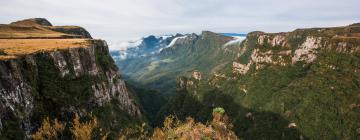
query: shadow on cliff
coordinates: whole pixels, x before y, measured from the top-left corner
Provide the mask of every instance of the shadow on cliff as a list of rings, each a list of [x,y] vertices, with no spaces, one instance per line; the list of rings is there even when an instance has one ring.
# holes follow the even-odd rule
[[[233,121],[234,128],[233,129],[237,135],[241,139],[255,139],[259,140],[264,139],[277,139],[275,140],[284,139],[308,139],[304,135],[299,132],[296,128],[288,128],[288,125],[292,122],[290,122],[278,114],[270,112],[262,111],[257,111],[249,109],[237,104],[234,100],[234,98],[229,95],[222,93],[218,90],[213,90],[212,92],[206,93],[203,98],[203,102],[200,102],[195,96],[190,94],[185,91],[179,93],[164,106],[158,114],[155,123],[161,126],[162,122],[166,116],[170,115],[174,115],[181,120],[185,120],[185,118],[190,116],[194,118],[198,121],[205,123],[211,120],[212,109],[216,107],[220,107],[224,108],[226,112]]]

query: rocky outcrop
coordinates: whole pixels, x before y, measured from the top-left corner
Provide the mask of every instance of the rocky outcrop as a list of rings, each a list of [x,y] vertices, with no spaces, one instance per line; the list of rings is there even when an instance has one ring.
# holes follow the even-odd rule
[[[201,80],[202,76],[201,72],[200,72],[196,70],[195,69],[192,73],[192,78],[194,78],[196,80]]]
[[[295,50],[294,56],[292,58],[292,63],[295,63],[299,61],[306,61],[304,62],[309,63],[315,60],[316,58],[316,49],[320,47],[321,39],[322,38],[308,37],[307,37],[305,41],[299,48]]]
[[[316,60],[319,52],[326,50],[334,49],[338,52],[349,53],[353,53],[360,50],[356,45],[359,37],[358,34],[360,26],[353,24],[345,27],[329,28],[298,29],[292,32],[282,33],[275,33],[253,32],[248,35],[241,47],[242,51],[237,60],[233,64],[232,68],[234,73],[245,74],[251,69],[251,65],[255,65],[255,70],[258,70],[267,65],[281,65],[279,66],[293,65],[299,62],[303,62],[307,64],[311,63]],[[245,63],[238,60],[248,60]],[[247,53],[251,55],[242,55]]]

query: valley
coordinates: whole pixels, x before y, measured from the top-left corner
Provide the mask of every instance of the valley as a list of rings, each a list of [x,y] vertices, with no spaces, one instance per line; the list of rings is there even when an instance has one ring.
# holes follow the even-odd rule
[[[132,58],[121,60],[115,60],[121,71],[126,75],[126,79],[137,85],[155,90],[167,98],[167,102],[156,115],[155,124],[160,124],[165,116],[174,114],[181,119],[191,116],[200,121],[208,122],[213,107],[223,107],[233,121],[235,133],[241,138],[248,139],[329,139],[353,139],[359,136],[359,128],[357,123],[359,119],[359,78],[358,68],[359,64],[360,24],[353,24],[348,26],[339,27],[298,29],[291,32],[276,33],[250,32],[243,41],[233,37],[207,31],[203,32],[199,35],[189,34],[173,40],[170,46],[163,49],[157,53],[137,58]]]
[[[357,139],[360,135],[360,23],[336,27],[310,28],[298,29],[289,32],[271,33],[256,31],[244,34],[204,31],[199,34],[180,34],[161,36],[150,35],[137,41],[128,42],[128,48],[120,50],[109,50],[109,46],[105,40],[95,39],[84,28],[77,26],[55,26],[43,18],[34,18],[0,25],[0,139],[153,139],[157,140],[170,139],[340,139]]]

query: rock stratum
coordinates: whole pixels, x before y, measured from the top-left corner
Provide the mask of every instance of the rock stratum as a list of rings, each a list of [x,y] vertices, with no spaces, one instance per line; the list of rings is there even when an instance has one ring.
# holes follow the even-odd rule
[[[69,121],[77,114],[81,116],[85,116],[91,113],[98,118],[99,123],[106,128],[117,130],[141,119],[142,115],[137,102],[119,73],[117,68],[109,53],[107,44],[104,40],[92,39],[90,34],[84,28],[73,26],[54,26],[45,19],[38,18],[34,19],[29,19],[7,24],[0,25],[0,135],[0,139],[29,139],[31,134],[37,130],[41,124],[42,120],[47,117],[53,118],[57,118],[62,121]]]

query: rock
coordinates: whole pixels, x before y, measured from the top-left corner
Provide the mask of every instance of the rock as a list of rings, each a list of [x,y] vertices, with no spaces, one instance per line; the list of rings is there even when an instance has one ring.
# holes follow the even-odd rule
[[[197,80],[201,80],[201,73],[199,71],[195,70],[192,72],[192,78],[196,79]]]
[[[305,41],[299,48],[295,50],[295,53],[292,59],[292,63],[294,64],[296,62],[300,61],[304,61],[308,63],[309,63],[315,60],[316,56],[316,49],[320,47],[321,38],[309,37],[307,37]]]
[[[288,126],[288,128],[296,128],[297,127],[296,123],[289,123]]]

